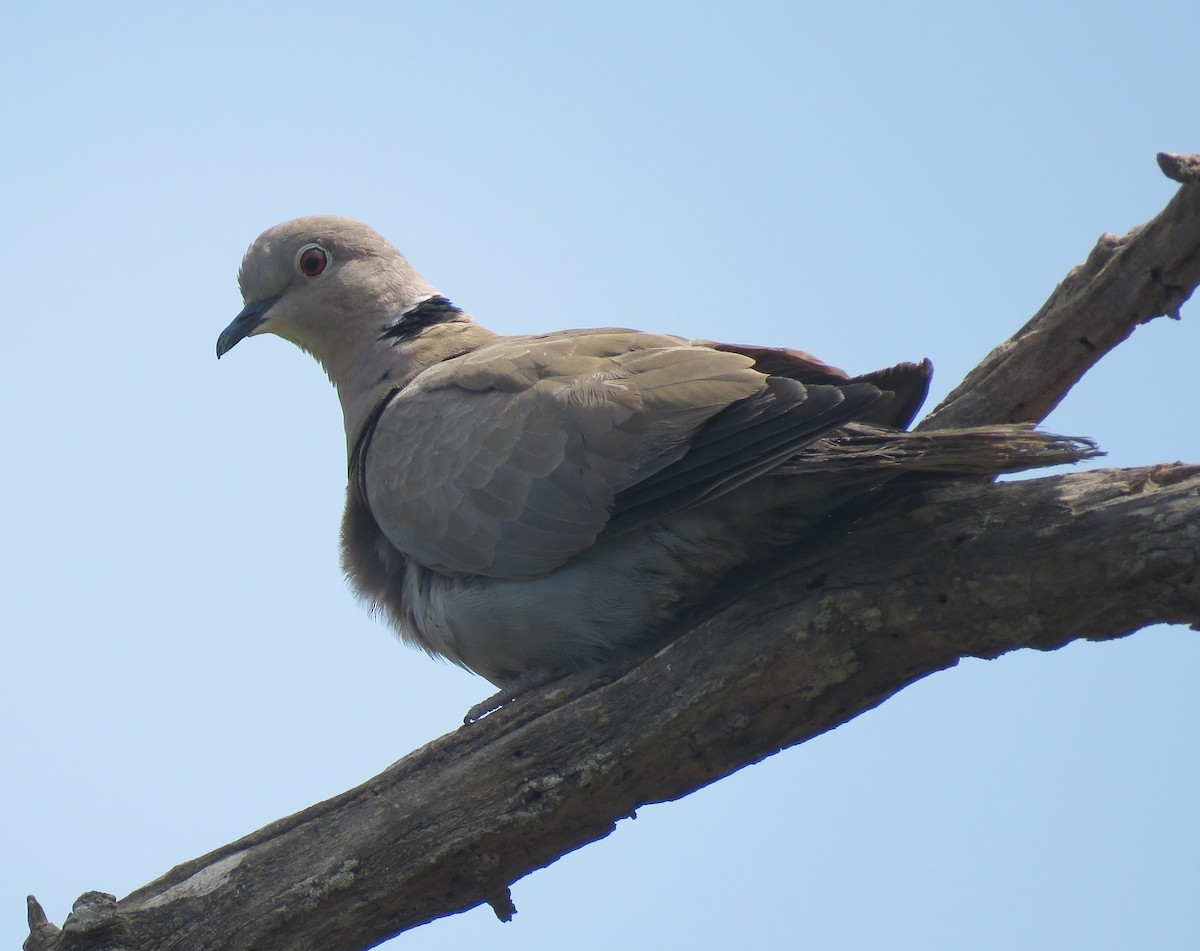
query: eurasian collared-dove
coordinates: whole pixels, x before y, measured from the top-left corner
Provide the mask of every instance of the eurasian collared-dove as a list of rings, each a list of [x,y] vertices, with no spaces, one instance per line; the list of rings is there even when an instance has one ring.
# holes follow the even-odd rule
[[[365,225],[341,217],[308,217],[265,231],[246,252],[238,278],[246,306],[217,339],[218,357],[247,336],[270,331],[293,342],[318,359],[338,391],[344,413],[350,474],[342,536],[343,567],[360,594],[386,611],[405,639],[505,686],[532,672],[558,672],[592,664],[647,638],[736,566],[762,558],[844,504],[907,470],[995,473],[1072,460],[1090,454],[1090,445],[1014,427],[904,434],[927,390],[931,363],[906,364],[854,378],[799,351],[731,345],[621,329],[573,330],[518,338],[494,335],[436,291],[391,244]]]

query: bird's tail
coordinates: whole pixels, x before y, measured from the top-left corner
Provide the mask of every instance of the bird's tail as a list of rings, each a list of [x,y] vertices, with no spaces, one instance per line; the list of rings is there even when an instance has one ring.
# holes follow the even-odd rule
[[[921,472],[968,476],[995,475],[1076,462],[1103,454],[1092,440],[1080,437],[1068,437],[1040,431],[1031,424],[1005,424],[992,426],[910,432],[903,432],[861,424],[852,424],[809,445],[796,457],[774,471],[780,474],[814,474],[819,471],[849,473],[869,470],[878,473]]]

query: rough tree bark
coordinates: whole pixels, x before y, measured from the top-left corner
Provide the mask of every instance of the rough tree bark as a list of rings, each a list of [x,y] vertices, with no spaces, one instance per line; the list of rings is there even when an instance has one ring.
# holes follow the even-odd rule
[[[421,748],[365,784],[174,869],[121,900],[95,891],[82,896],[60,931],[30,897],[28,951],[79,949],[361,949],[440,916],[488,901],[502,918],[512,914],[508,884],[579,846],[602,837],[643,804],[674,799],[846,721],[928,674],[968,657],[991,657],[1019,647],[1056,648],[1078,638],[1109,640],[1161,621],[1200,625],[1200,465],[1167,464],[1130,470],[1099,470],[1003,484],[955,483],[897,488],[825,538],[819,557],[797,553],[734,583],[722,602],[691,618],[662,648],[593,675],[576,675]],[[994,350],[922,424],[921,428],[1042,420],[1086,370],[1142,323],[1177,311],[1200,281],[1200,158],[1163,155],[1159,165],[1182,186],[1160,216],[1120,238],[1106,234],[1027,325]]]

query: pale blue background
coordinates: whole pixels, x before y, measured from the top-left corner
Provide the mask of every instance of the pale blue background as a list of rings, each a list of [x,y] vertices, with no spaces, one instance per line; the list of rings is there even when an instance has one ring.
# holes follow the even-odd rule
[[[336,539],[345,473],[340,409],[314,363],[276,338],[249,340],[218,365],[213,341],[241,305],[233,279],[244,248],[265,226],[305,213],[360,216],[392,238],[441,289],[498,331],[614,324],[807,349],[854,372],[929,355],[936,363],[935,400],[1032,313],[1104,231],[1122,232],[1154,215],[1175,191],[1153,164],[1156,150],[1200,151],[1195,67],[1200,7],[1187,0],[1151,4],[480,3],[405,4],[255,3],[9,5],[0,46],[3,209],[3,606],[0,945],[15,949],[24,937],[24,894],[34,891],[57,923],[87,888],[124,894],[185,860],[360,782],[455,724],[489,688],[481,680],[403,648],[356,604],[338,573]],[[972,662],[927,680],[845,727],[670,806],[646,808],[613,835],[516,884],[517,919],[502,927],[486,907],[415,931],[397,943],[420,948],[655,948],[1190,949],[1199,946],[1200,822],[1197,817],[1200,640],[1179,628],[1148,631],[1121,642]],[[1200,323],[1193,303],[1180,323],[1155,321],[1100,365],[1050,420],[1057,430],[1097,437],[1117,466],[1200,458],[1196,387]]]

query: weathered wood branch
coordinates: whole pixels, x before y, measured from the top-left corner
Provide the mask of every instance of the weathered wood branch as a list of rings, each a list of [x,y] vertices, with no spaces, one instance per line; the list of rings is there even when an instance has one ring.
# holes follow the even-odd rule
[[[965,656],[992,656],[1020,647],[1055,648],[1076,638],[1113,639],[1162,620],[1200,626],[1200,467],[1177,464],[1130,470],[1104,470],[998,485],[935,483],[894,491],[844,532],[824,538],[820,552],[799,553],[739,584],[737,598],[661,649],[594,677],[579,675],[417,750],[369,782],[175,869],[120,901],[96,891],[83,895],[60,931],[31,898],[28,951],[79,949],[361,949],[421,923],[487,901],[503,916],[512,912],[508,884],[581,845],[602,837],[642,804],[673,799],[836,725],[878,704],[904,686]],[[1041,419],[1090,366],[1146,319],[1175,312],[1200,281],[1200,186],[1187,176],[1197,163],[1182,159],[1167,163],[1186,183],[1161,216],[1121,239],[1103,239],[1086,264],[1072,272],[1030,324],[989,356],[924,424],[942,426]]]
[[[997,346],[916,428],[922,429],[1018,422],[1041,422],[1088,369],[1129,336],[1137,326],[1159,316],[1179,317],[1179,309],[1200,282],[1200,186],[1194,173],[1199,156],[1185,157],[1160,154],[1158,160],[1171,177],[1186,183],[1156,218],[1122,236],[1103,234],[1085,262],[1070,271],[1043,306],[1012,338]]]
[[[958,484],[907,493],[870,513],[831,551],[798,556],[779,567],[774,579],[612,681],[581,676],[429,744],[367,783],[174,870],[106,910],[123,948],[150,949],[176,942],[189,948],[358,950],[433,918],[489,901],[504,910],[508,883],[613,830],[616,821],[646,803],[673,799],[854,717],[913,681],[969,656],[990,657],[1018,647],[1055,648],[1076,638],[1114,639],[1161,620],[1200,625],[1200,466],[1175,465],[1131,470],[1106,470],[996,485]],[[96,895],[87,896],[89,934],[104,933]],[[50,941],[28,947],[92,947]]]

